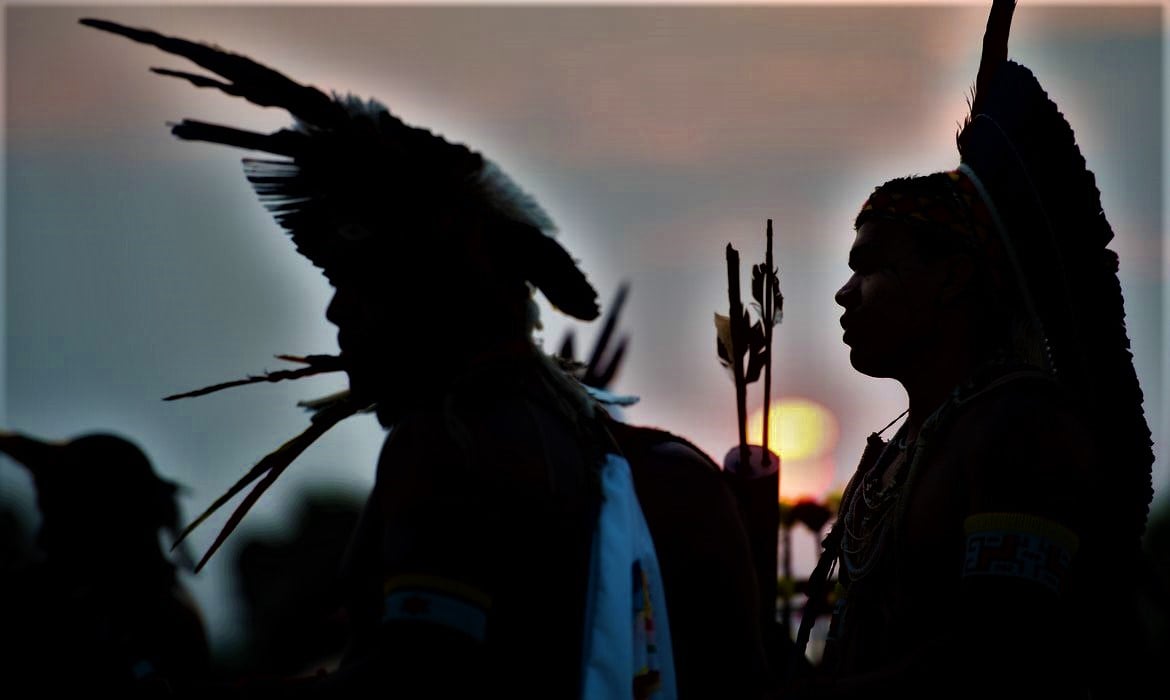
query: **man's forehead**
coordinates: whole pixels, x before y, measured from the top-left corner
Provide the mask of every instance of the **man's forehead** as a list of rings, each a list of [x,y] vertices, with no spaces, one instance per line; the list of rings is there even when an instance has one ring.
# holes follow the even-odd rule
[[[861,255],[883,255],[893,252],[903,252],[913,247],[914,239],[907,227],[897,222],[879,219],[874,219],[864,223],[856,230],[853,244],[850,251],[850,257]]]

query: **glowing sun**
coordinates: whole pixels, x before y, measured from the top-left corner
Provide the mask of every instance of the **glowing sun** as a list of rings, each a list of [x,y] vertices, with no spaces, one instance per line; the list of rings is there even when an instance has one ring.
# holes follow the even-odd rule
[[[773,402],[769,415],[768,444],[769,450],[781,456],[780,499],[786,502],[807,498],[821,499],[834,478],[835,467],[832,457],[839,435],[838,421],[830,410],[818,402],[802,397],[786,397]],[[762,445],[763,408],[748,415],[747,436],[750,444]]]

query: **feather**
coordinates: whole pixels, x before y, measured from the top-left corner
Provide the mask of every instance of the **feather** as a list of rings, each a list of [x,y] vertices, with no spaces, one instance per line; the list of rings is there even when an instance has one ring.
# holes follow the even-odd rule
[[[973,111],[978,109],[980,96],[986,92],[996,72],[1008,59],[1008,43],[1011,24],[1017,0],[993,0],[983,39],[981,59],[977,75],[972,104]]]
[[[734,342],[732,337],[731,320],[729,316],[715,313],[714,318],[717,340],[717,355],[721,364],[730,369],[733,364],[733,357],[735,350]]]
[[[610,354],[608,362],[602,367],[590,368],[586,376],[586,382],[602,388],[609,387],[614,380],[627,352],[629,341],[629,336],[623,336],[618,342]]]
[[[565,333],[560,346],[556,354],[559,360],[570,361],[575,362],[575,335],[573,329],[568,329]]]
[[[640,397],[633,395],[622,395],[616,394],[608,390],[588,385],[582,384],[583,389],[595,400],[604,405],[623,406],[631,406],[636,404],[640,401]]]
[[[196,77],[196,84],[202,87],[215,87],[234,96],[240,96],[257,105],[267,107],[281,107],[305,122],[322,125],[334,123],[343,118],[343,113],[331,97],[315,88],[304,86],[273,70],[246,57],[224,51],[209,45],[163,35],[153,31],[137,29],[100,19],[84,18],[79,21],[82,25],[123,36],[137,42],[154,46],[168,53],[184,57],[230,81],[225,83],[166,69],[154,69],[157,73],[191,79]]]
[[[357,400],[352,396],[352,392],[349,388],[331,394],[313,399],[298,401],[297,406],[307,409],[310,413],[315,414],[328,409],[340,402]],[[358,409],[358,412],[366,413],[374,411],[376,407],[376,403],[371,403],[364,408]]]
[[[224,504],[254,481],[261,479],[235,509],[207,551],[196,565],[195,572],[199,571],[233,531],[260,497],[294,460],[318,438],[338,422],[366,408],[363,402],[352,399],[335,402],[314,415],[308,428],[267,455],[180,532],[172,545],[172,549],[184,541],[189,534]]]
[[[464,145],[452,143],[424,128],[407,125],[377,101],[326,93],[298,82],[247,57],[209,45],[87,17],[80,24],[118,35],[188,59],[220,78],[168,68],[152,68],[154,73],[241,98],[258,105],[284,108],[296,119],[295,127],[264,134],[188,119],[171,126],[176,138],[216,143],[288,157],[289,161],[246,160],[245,173],[260,198],[300,251],[336,283],[356,261],[371,258],[371,249],[356,249],[353,232],[362,232],[361,241],[382,246],[373,255],[392,256],[395,242],[423,245],[433,237],[438,255],[449,254],[434,231],[451,225],[446,217],[453,211],[484,218],[493,234],[494,266],[510,270],[538,288],[559,311],[586,321],[598,317],[596,293],[567,251],[553,240],[554,223],[536,201],[492,162]],[[518,258],[523,265],[508,264]]]
[[[308,145],[303,134],[287,130],[280,130],[271,134],[264,134],[193,120],[183,120],[170,126],[172,134],[184,140],[210,142],[244,149],[261,151],[291,157],[301,155],[306,151]]]
[[[1001,222],[1005,248],[1017,264],[1016,280],[1026,301],[1032,303],[1056,377],[1089,407],[1102,444],[1110,444],[1109,475],[1101,475],[1100,495],[1108,526],[1125,536],[1129,545],[1140,544],[1152,498],[1151,469],[1154,458],[1125,323],[1124,299],[1119,284],[1116,253],[1107,248],[1114,235],[1102,208],[1101,193],[1079,147],[1071,125],[1029,68],[1007,59],[1008,34],[1015,3],[1011,0],[994,0],[989,16],[971,110],[957,138],[961,162],[980,180],[989,203]]]
[[[243,379],[229,381],[186,392],[166,396],[163,400],[167,401],[204,395],[228,388],[262,382],[275,382],[309,376],[317,374],[344,370],[344,364],[340,357],[321,355],[314,355],[303,357],[288,355],[278,355],[278,359],[301,362],[309,366],[294,370],[282,370],[250,376]]]
[[[570,255],[557,241],[532,226],[516,226],[514,232],[503,242],[505,251],[512,251],[512,256],[506,252],[501,256],[504,260],[513,259],[518,267],[519,274],[539,289],[554,308],[575,318],[588,321],[596,319],[600,313],[596,291]]]
[[[614,299],[607,310],[600,333],[591,352],[584,381],[585,383],[602,389],[607,388],[615,376],[625,353],[628,340],[625,336],[619,342],[615,349],[610,348],[619,317],[629,292],[629,282],[623,282],[619,287]]]

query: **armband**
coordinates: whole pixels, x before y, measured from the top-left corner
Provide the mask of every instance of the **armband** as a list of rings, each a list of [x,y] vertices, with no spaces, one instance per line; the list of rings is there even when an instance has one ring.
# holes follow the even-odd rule
[[[1035,582],[1055,592],[1059,592],[1062,581],[1078,548],[1079,540],[1075,533],[1059,523],[1037,516],[1019,513],[983,513],[970,516],[964,521],[966,540],[966,551],[962,574],[964,578],[983,576],[1016,578]]]
[[[488,610],[492,607],[490,597],[476,588],[450,579],[434,576],[395,576],[387,580],[384,587],[383,624],[407,621],[443,626],[462,633],[481,642],[485,636]]]

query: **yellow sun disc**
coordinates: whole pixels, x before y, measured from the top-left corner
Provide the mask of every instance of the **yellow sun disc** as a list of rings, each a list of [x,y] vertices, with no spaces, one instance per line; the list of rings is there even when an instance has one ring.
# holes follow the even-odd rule
[[[769,449],[781,455],[782,462],[821,458],[834,447],[838,437],[838,424],[830,410],[818,402],[800,397],[787,397],[773,402],[769,417]],[[747,428],[749,443],[762,445],[763,408],[750,414]]]

